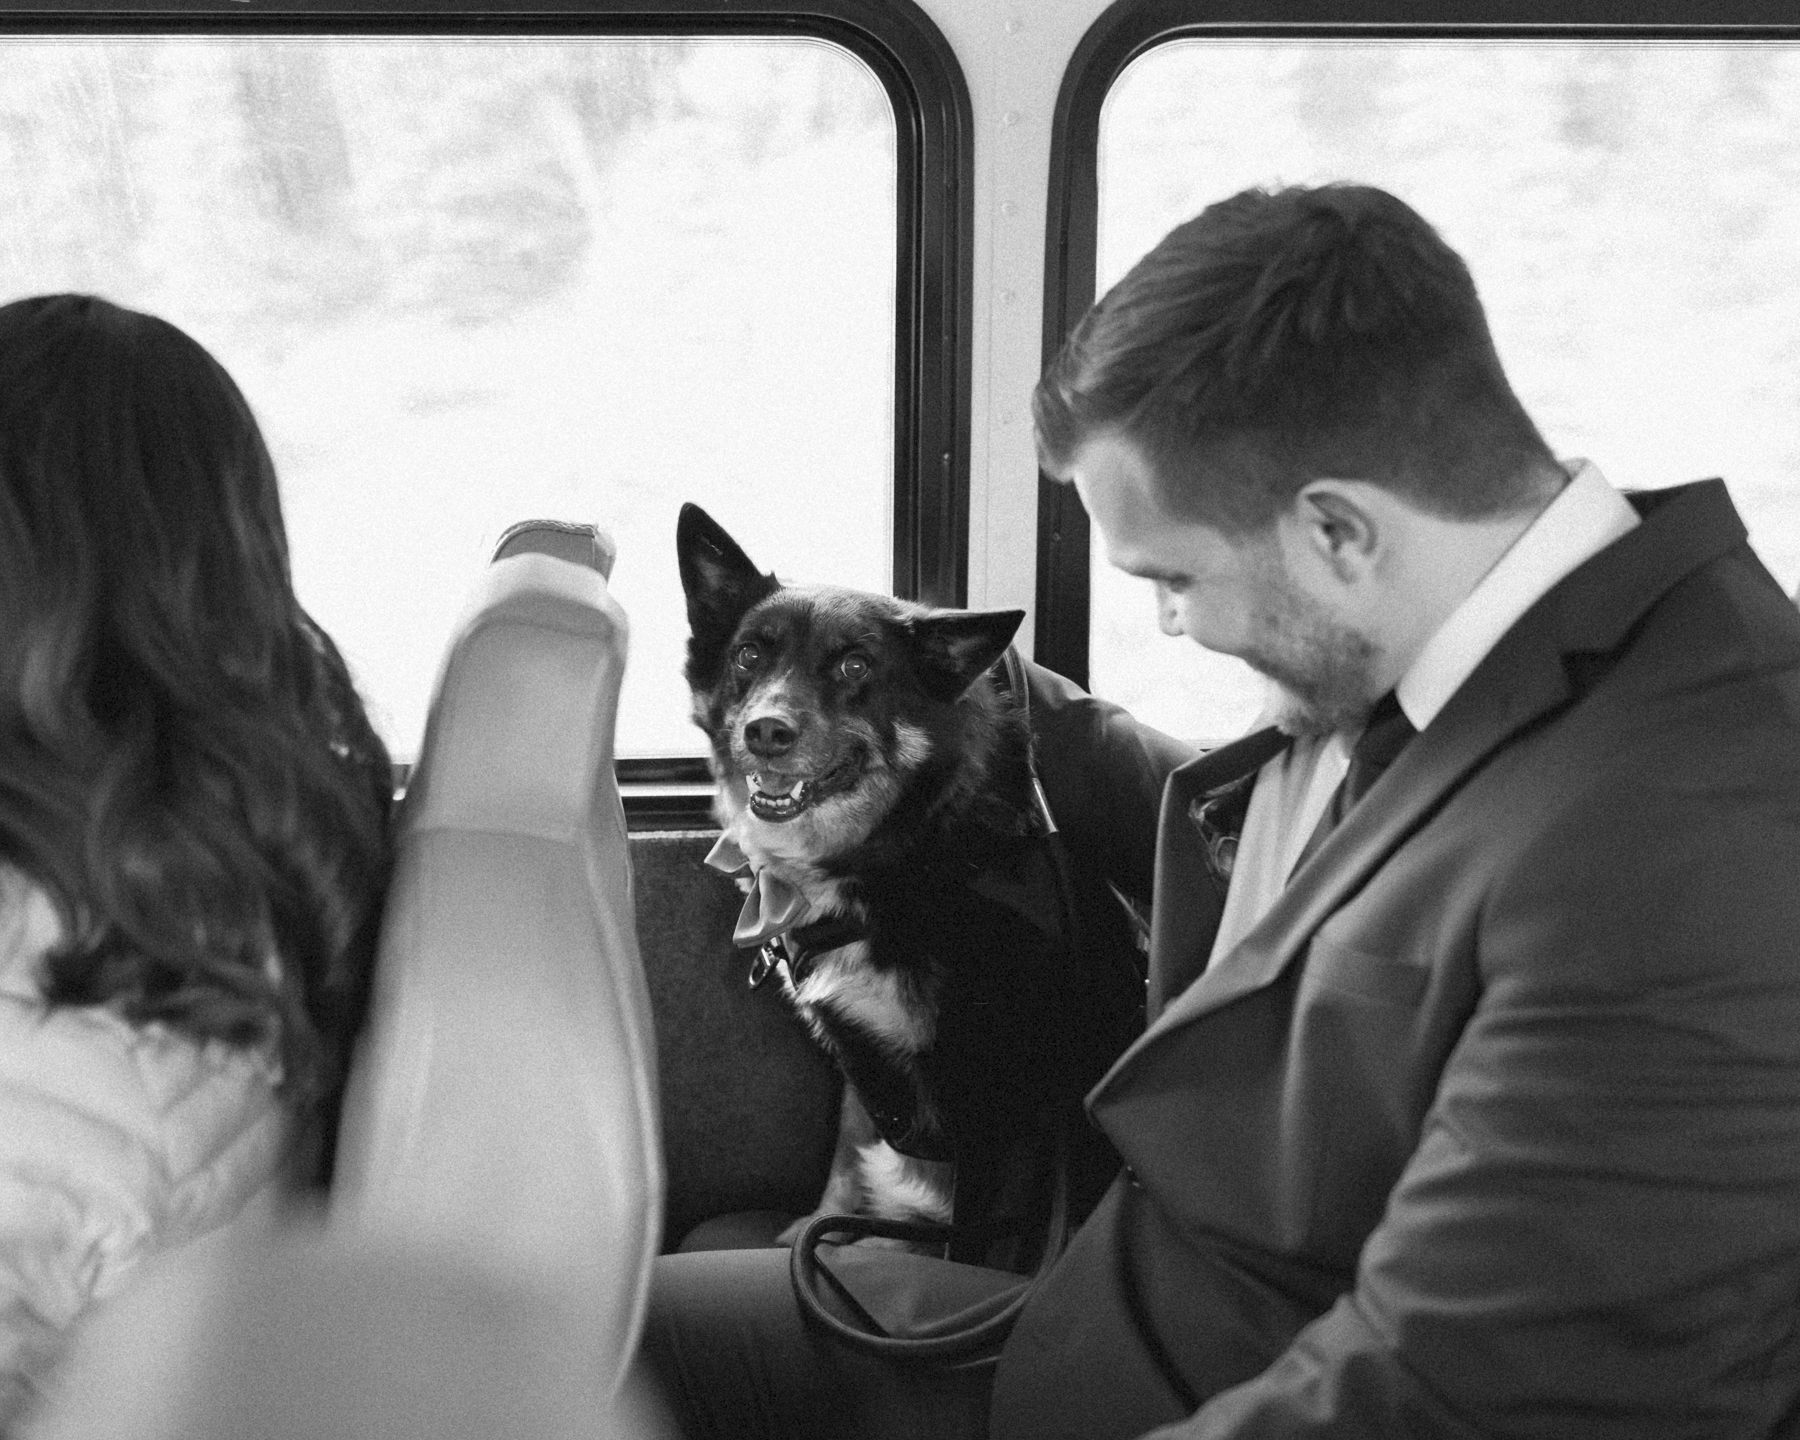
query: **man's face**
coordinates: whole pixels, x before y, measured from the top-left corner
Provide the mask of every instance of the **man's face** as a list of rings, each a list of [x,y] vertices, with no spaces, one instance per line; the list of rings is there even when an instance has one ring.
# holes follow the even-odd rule
[[[1105,433],[1089,441],[1075,456],[1071,476],[1091,518],[1101,531],[1111,564],[1154,583],[1160,628],[1167,635],[1185,635],[1207,649],[1238,656],[1279,685],[1286,701],[1283,728],[1298,731],[1325,731],[1357,724],[1369,710],[1374,648],[1368,639],[1333,613],[1328,602],[1299,589],[1288,573],[1273,527],[1241,537],[1231,536],[1204,524],[1170,515],[1158,497],[1150,463],[1132,440]]]

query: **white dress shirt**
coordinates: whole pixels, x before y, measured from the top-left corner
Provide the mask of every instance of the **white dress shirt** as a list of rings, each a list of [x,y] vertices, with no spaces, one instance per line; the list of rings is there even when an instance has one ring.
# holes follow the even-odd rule
[[[1398,705],[1416,730],[1423,731],[1504,635],[1554,584],[1640,523],[1635,510],[1589,461],[1566,462],[1571,481],[1515,541],[1423,646],[1396,686]],[[1345,773],[1356,735],[1339,732],[1325,737],[1303,737],[1260,769],[1248,808],[1209,965],[1233,948],[1260,920],[1281,893],[1301,851]]]
[[[1502,637],[1546,592],[1580,565],[1641,523],[1633,507],[1588,460],[1567,461],[1571,481],[1510,547],[1426,643],[1396,686],[1396,699],[1416,730],[1423,731]]]

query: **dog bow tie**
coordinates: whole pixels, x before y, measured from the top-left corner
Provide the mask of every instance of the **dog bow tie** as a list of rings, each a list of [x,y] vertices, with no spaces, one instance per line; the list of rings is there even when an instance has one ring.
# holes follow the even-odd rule
[[[794,928],[809,907],[805,897],[792,885],[767,869],[755,870],[741,850],[729,837],[722,835],[703,862],[709,867],[727,874],[738,875],[748,871],[752,877],[733,932],[734,943],[742,949],[756,946]]]

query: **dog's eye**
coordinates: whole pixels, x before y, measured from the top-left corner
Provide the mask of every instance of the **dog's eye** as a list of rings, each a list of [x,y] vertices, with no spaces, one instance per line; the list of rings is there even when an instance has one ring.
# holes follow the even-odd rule
[[[861,681],[870,673],[871,665],[868,657],[856,652],[851,652],[843,657],[838,663],[837,670],[842,678],[852,683]]]
[[[760,661],[762,657],[761,647],[751,641],[737,646],[732,655],[733,664],[742,671],[754,668]]]

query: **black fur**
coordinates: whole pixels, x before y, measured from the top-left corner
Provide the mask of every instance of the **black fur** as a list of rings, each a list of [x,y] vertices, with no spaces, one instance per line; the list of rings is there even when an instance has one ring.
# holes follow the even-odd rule
[[[779,587],[773,574],[760,574],[732,538],[698,506],[684,503],[678,515],[677,546],[680,575],[687,602],[690,635],[686,673],[690,686],[697,691],[715,685],[725,654],[725,644],[745,611]]]

